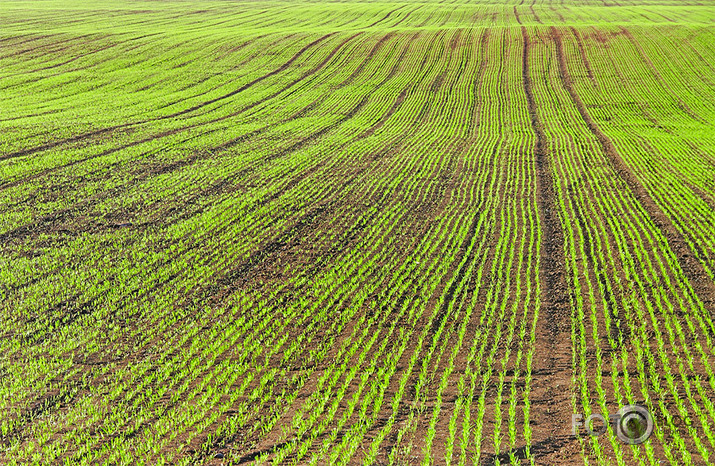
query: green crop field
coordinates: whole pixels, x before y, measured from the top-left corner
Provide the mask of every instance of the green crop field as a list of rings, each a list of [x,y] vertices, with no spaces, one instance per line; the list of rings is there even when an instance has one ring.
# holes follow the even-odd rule
[[[1,0],[0,5],[0,463],[24,465],[351,464],[715,465],[715,0],[474,0],[405,2],[344,0],[249,1],[213,0]],[[630,404],[643,407],[651,418],[652,435],[643,442],[623,441],[620,421],[608,417]]]

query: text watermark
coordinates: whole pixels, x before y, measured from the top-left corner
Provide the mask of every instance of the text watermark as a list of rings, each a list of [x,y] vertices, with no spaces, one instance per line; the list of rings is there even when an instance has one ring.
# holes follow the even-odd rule
[[[622,407],[616,414],[609,414],[607,420],[602,414],[596,413],[592,414],[586,418],[581,414],[572,414],[572,434],[577,437],[581,428],[584,428],[587,434],[593,436],[599,436],[605,433],[608,429],[608,425],[611,425],[617,436],[623,443],[634,445],[643,443],[650,437],[653,432],[654,426],[654,421],[653,417],[648,410],[644,407],[636,405],[628,405]]]

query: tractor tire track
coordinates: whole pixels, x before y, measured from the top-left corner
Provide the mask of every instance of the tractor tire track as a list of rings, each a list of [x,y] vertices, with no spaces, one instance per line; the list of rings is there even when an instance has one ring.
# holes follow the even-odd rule
[[[382,22],[386,20],[395,12],[405,7],[405,5],[402,6],[397,8],[389,12],[382,18],[378,20],[367,26],[365,27],[367,28],[371,28]]]
[[[397,22],[389,27],[394,28],[395,28],[402,24],[403,23],[416,11],[422,8],[423,8],[424,5],[420,5],[420,6],[411,10],[406,14]]]
[[[713,126],[713,123],[706,120],[697,114],[683,101],[662,76],[636,39],[632,35],[629,30],[621,26],[620,29],[622,34],[629,40],[651,72],[656,79],[676,103],[681,110],[695,120],[709,126]]]
[[[530,5],[530,10],[535,19],[537,23],[542,24],[543,24],[543,22],[535,11],[534,6],[535,4],[535,0],[533,0],[531,4]]]
[[[483,97],[478,86],[482,83],[487,64],[488,62],[486,53],[491,33],[491,28],[485,28],[480,39],[480,64],[476,75],[473,81],[474,99],[475,104],[473,110],[470,114],[468,128],[471,128],[473,133],[476,134],[480,124],[480,116],[478,112],[481,110],[483,103]]]
[[[391,39],[396,34],[392,33],[388,33],[381,38],[372,48],[368,53],[368,54],[365,58],[351,74],[350,76],[337,86],[338,89],[342,88],[348,85],[353,82],[356,77],[363,71],[365,67],[374,57],[389,39]]]
[[[208,100],[184,110],[152,119],[143,121],[126,123],[112,126],[84,133],[78,135],[6,154],[0,156],[1,161],[24,156],[54,148],[66,144],[80,141],[112,132],[113,131],[130,127],[177,117],[194,111],[216,102],[229,98],[248,89],[254,85],[285,70],[310,48],[320,43],[336,33],[330,33],[319,38],[313,41],[301,49],[290,59],[285,63],[274,70],[255,79],[235,90],[218,97]]]
[[[570,328],[571,313],[569,303],[566,259],[564,252],[565,238],[559,215],[559,205],[554,186],[552,158],[543,124],[539,118],[530,73],[529,60],[530,38],[526,28],[522,26],[523,49],[522,60],[523,85],[532,129],[536,135],[535,154],[536,187],[539,222],[542,232],[539,265],[541,303],[539,309],[540,314],[536,326],[534,361],[535,371],[541,370],[542,377],[535,377],[531,391],[534,412],[531,416],[538,424],[534,431],[534,440],[540,445],[547,439],[551,447],[543,451],[544,456],[564,447],[555,436],[568,433],[571,408],[570,395],[567,390],[556,388],[569,386],[572,372],[571,367]],[[530,453],[540,455],[539,451],[535,450]]]
[[[589,113],[585,105],[574,88],[568,69],[563,49],[561,33],[556,28],[552,27],[551,32],[556,46],[561,77],[563,85],[588,128],[600,144],[604,154],[614,170],[626,185],[642,207],[653,224],[665,238],[669,248],[675,256],[683,273],[694,287],[697,296],[712,309],[712,298],[715,294],[715,284],[708,279],[709,275],[704,266],[696,257],[697,251],[692,250],[687,241],[676,227],[671,218],[667,216],[623,159],[611,140],[601,129]]]
[[[362,34],[362,32],[358,32],[340,43],[323,61],[300,77],[294,80],[284,87],[266,97],[265,97],[243,107],[237,111],[221,117],[212,120],[201,124],[206,125],[214,123],[238,116],[266,102],[275,98],[294,87],[296,85],[304,81],[308,78],[315,75],[329,63],[335,56],[349,41]]]
[[[203,124],[195,124],[148,137],[95,155],[71,162],[67,164],[47,170],[33,176],[29,179],[36,179],[49,173],[83,163],[95,158],[104,156],[159,138],[171,135],[224,119],[223,117]],[[226,150],[252,137],[258,136],[277,124],[284,123],[289,120],[281,120],[280,122],[268,125],[237,137],[231,140],[212,148],[211,152]],[[318,72],[335,54],[347,41],[340,45],[321,64],[273,95],[263,100],[274,97],[306,78]],[[165,169],[164,173],[187,166],[199,159],[197,154],[188,159],[180,161]],[[7,189],[28,181],[27,177],[17,181],[0,185],[0,189]],[[317,104],[314,102],[290,118],[299,118],[299,117],[312,109]],[[411,43],[416,38],[416,34],[410,40],[400,56],[399,63],[406,53]],[[388,75],[378,86],[379,87],[396,73],[396,64]],[[300,147],[307,141],[300,141],[293,149]],[[351,37],[355,38],[359,33]],[[244,108],[241,112],[249,109]],[[312,134],[313,138],[318,136]],[[367,102],[362,102],[363,106]]]
[[[586,67],[587,75],[590,80],[595,88],[598,88],[598,84],[593,73],[591,65],[589,60],[586,54],[581,35],[575,27],[571,26],[570,29],[572,33],[576,39],[579,50],[585,67]]]
[[[278,68],[251,81],[232,91],[215,98],[213,98],[191,107],[171,114],[159,117],[155,120],[163,120],[178,117],[195,111],[212,104],[232,97],[248,89],[264,80],[277,74],[285,70],[304,54],[307,50],[311,48],[335,34],[336,33],[329,33],[311,42],[302,48],[286,62]]]
[[[39,51],[42,49],[60,45],[92,37],[89,33],[88,35],[84,35],[72,37],[63,40],[46,43],[22,50],[13,52],[7,55],[0,56],[0,60],[17,56],[33,52],[34,51]],[[46,54],[61,52],[73,46],[70,44],[62,47],[44,52]],[[42,39],[48,39],[52,36],[40,36],[35,39],[28,40],[21,43],[27,43]],[[19,45],[21,44],[13,44],[13,46]],[[103,35],[100,39],[105,38]]]
[[[73,62],[80,59],[109,49],[120,45],[120,43],[114,43],[89,52],[84,53],[62,62],[23,72],[12,76],[16,76],[35,73],[40,71],[44,71],[60,67]],[[34,82],[32,81],[26,81],[29,82]]]

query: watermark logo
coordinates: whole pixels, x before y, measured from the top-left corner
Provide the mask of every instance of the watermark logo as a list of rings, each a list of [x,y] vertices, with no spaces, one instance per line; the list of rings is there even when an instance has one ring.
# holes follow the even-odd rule
[[[653,434],[654,422],[653,418],[647,409],[641,406],[633,405],[626,405],[614,414],[609,414],[608,421],[603,415],[596,413],[590,415],[584,420],[582,414],[572,414],[572,434],[576,437],[582,426],[590,436],[600,436],[606,432],[609,424],[612,426],[618,438],[624,443],[634,445],[643,443]]]

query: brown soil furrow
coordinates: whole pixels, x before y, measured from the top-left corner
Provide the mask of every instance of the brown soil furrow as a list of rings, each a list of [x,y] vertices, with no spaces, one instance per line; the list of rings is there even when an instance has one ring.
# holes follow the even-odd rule
[[[590,62],[586,54],[582,39],[580,34],[575,27],[571,26],[570,28],[573,34],[576,39],[577,43],[584,65],[586,68],[588,77],[591,81],[594,87],[598,87],[598,85],[592,70]]]
[[[236,111],[224,116],[217,118],[203,124],[208,124],[213,123],[237,116],[280,95],[289,90],[299,83],[304,81],[309,77],[313,76],[326,66],[330,61],[344,46],[348,42],[363,33],[356,33],[343,41],[320,63],[300,77],[292,81],[284,87],[266,97],[247,105]]]
[[[531,4],[530,5],[530,10],[535,19],[537,23],[542,24],[543,24],[542,20],[540,18],[537,13],[536,13],[534,8],[535,0],[533,0]]]
[[[389,33],[384,36],[375,44],[366,57],[358,66],[349,77],[337,86],[338,88],[342,88],[350,84],[363,70],[369,61],[372,60],[376,53],[381,49],[385,42],[394,36],[394,33]]]
[[[282,65],[274,70],[255,79],[232,91],[215,98],[202,102],[191,107],[172,114],[159,117],[158,120],[168,119],[187,114],[211,104],[230,98],[250,88],[256,84],[285,70],[304,54],[307,50],[325,40],[336,33],[331,33],[320,37],[303,47],[286,62]],[[330,53],[335,54],[337,49]],[[344,41],[341,46],[346,42]]]
[[[167,115],[161,116],[154,119],[136,122],[126,123],[84,133],[78,135],[37,146],[20,150],[9,154],[0,155],[0,161],[27,155],[46,150],[59,146],[75,142],[105,134],[120,129],[143,124],[153,121],[165,120],[186,114],[211,104],[231,97],[246,90],[256,84],[266,79],[283,71],[299,58],[306,51],[334,34],[332,33],[323,36],[310,43],[297,52],[291,59],[276,69],[255,79],[235,90],[221,96],[208,100],[184,110]]]
[[[425,5],[421,5],[405,14],[399,21],[389,27],[395,28],[401,24],[406,20],[416,11],[422,8]]]
[[[50,231],[58,224],[67,220],[80,207],[76,205],[69,208],[61,210],[28,225],[22,226],[1,235],[0,238],[17,240],[40,231]],[[369,97],[365,96],[362,100],[345,115],[334,123],[314,133],[283,150],[270,155],[262,159],[260,163],[265,163],[293,152],[330,131],[351,118],[367,103]],[[105,156],[139,144],[147,142],[159,137],[163,137],[190,128],[190,127],[163,133],[146,138],[88,157],[68,163],[58,168],[66,168],[99,157]],[[167,166],[146,172],[124,188],[146,179],[149,174],[163,174],[189,165],[206,154],[196,153],[186,159],[180,160]],[[251,137],[263,133],[273,125],[269,124],[259,129],[246,134],[213,148],[210,152],[227,149]],[[3,188],[8,188],[26,181],[26,179],[1,186]],[[313,106],[314,102],[293,116],[298,117],[301,112],[307,111]],[[241,177],[258,168],[254,166],[241,173]],[[106,196],[101,196],[93,201],[108,197],[111,193],[105,192]],[[35,178],[48,173],[47,171],[34,177]],[[220,182],[225,185],[226,180]],[[118,194],[113,189],[114,195]]]
[[[565,20],[562,14],[554,7],[552,3],[551,4],[550,2],[549,7],[553,12],[555,14],[556,14],[559,19],[560,22],[565,22]]]
[[[24,156],[54,148],[63,145],[68,144],[103,135],[119,129],[128,128],[136,123],[126,123],[79,134],[68,138],[57,140],[37,146],[6,154],[0,154],[0,161],[6,160],[19,157]]]
[[[367,28],[371,28],[384,21],[388,19],[391,15],[393,13],[405,7],[404,5],[402,6],[397,8],[389,12],[382,18],[367,26]]]
[[[530,455],[537,458],[547,456],[557,452],[562,448],[567,446],[571,443],[573,438],[567,435],[560,435],[552,438],[534,443],[527,448],[526,446],[515,448],[498,455],[489,455],[483,458],[480,464],[485,465],[510,464],[512,456],[527,465],[526,461]]]
[[[620,29],[623,35],[627,37],[651,72],[656,79],[661,85],[676,102],[678,107],[692,118],[700,122],[709,126],[712,126],[712,122],[707,121],[697,114],[683,101],[662,76],[636,39],[632,35],[629,30],[622,26]]]
[[[556,441],[558,436],[567,434],[570,430],[571,409],[570,392],[565,388],[570,386],[572,373],[571,368],[570,328],[571,312],[568,305],[569,301],[566,274],[567,269],[564,251],[564,235],[558,214],[559,209],[554,187],[552,162],[546,134],[538,115],[529,69],[529,57],[530,39],[526,28],[522,25],[523,47],[522,61],[523,73],[523,83],[532,128],[536,136],[535,149],[537,202],[540,226],[543,232],[539,264],[541,304],[537,323],[534,359],[534,370],[544,370],[544,376],[534,378],[530,396],[534,401],[531,417],[535,425],[533,436],[534,445],[540,445],[547,441],[555,445],[554,449],[545,449],[544,454],[557,450],[563,446]],[[540,449],[531,451],[532,455],[539,456]]]
[[[480,124],[480,116],[479,111],[481,111],[483,103],[483,97],[478,86],[482,83],[488,60],[486,53],[491,33],[491,28],[485,28],[480,39],[480,65],[473,82],[474,98],[477,103],[474,107],[474,111],[470,112],[470,120],[468,127],[472,129],[472,134],[476,134],[478,128]]]
[[[563,49],[561,33],[553,26],[551,30],[556,46],[560,71],[563,85],[588,128],[598,141],[613,169],[628,187],[643,208],[652,222],[660,231],[666,239],[669,248],[675,256],[682,271],[694,287],[697,295],[711,308],[712,304],[712,298],[715,294],[715,284],[708,278],[708,274],[704,266],[696,257],[685,239],[669,217],[662,210],[624,160],[609,137],[604,133],[590,115],[585,105],[574,88],[568,69]]]
[[[396,147],[397,141],[393,141],[383,150],[379,153],[367,158],[363,167],[356,169],[348,179],[337,188],[337,192],[344,192],[347,186],[361,179],[360,177],[364,173],[366,168],[375,160],[379,159],[383,155],[388,152],[397,150]],[[378,121],[377,125],[382,125],[389,117],[393,115],[403,100],[399,98]],[[397,137],[398,141],[403,139],[413,133],[413,126],[404,129],[400,137]],[[391,78],[392,72],[379,84],[381,85]],[[400,96],[407,95],[407,88],[400,93]],[[402,60],[398,60],[394,67],[397,68]],[[334,197],[327,202],[334,202],[336,197]],[[366,136],[362,135],[355,138],[356,140]],[[414,125],[418,125],[420,120],[418,120]],[[425,112],[421,113],[424,117]],[[325,202],[324,198],[321,202]]]
[[[13,53],[0,57],[0,60],[28,53],[35,51],[39,51],[40,49],[47,48],[63,44],[70,42],[79,41],[91,37],[91,35],[83,35],[81,36],[77,36],[62,40],[54,42],[49,43],[45,43],[31,48],[13,52]],[[45,54],[55,53],[63,51],[71,47],[71,45],[67,45],[57,49],[46,51],[45,50]],[[40,36],[36,39],[45,39],[51,36]],[[22,43],[31,42],[35,40],[29,40]]]
[[[37,69],[32,70],[23,72],[22,74],[29,74],[41,71],[49,70],[63,66],[90,55],[95,54],[114,47],[121,45],[118,43],[114,43],[116,44],[111,44],[92,51],[81,54],[59,63],[42,67]]]
[[[356,137],[356,140],[371,136],[373,134],[385,124],[389,119],[399,108],[402,104],[407,94],[407,90],[405,88],[398,96],[396,100],[386,113],[381,117],[379,121],[372,126]]]
[[[22,179],[0,185],[0,190],[11,188],[19,185],[28,181],[33,180],[51,173],[55,171],[67,168],[101,157],[115,153],[125,149],[129,148],[161,138],[179,133],[183,131],[197,127],[198,125],[195,124],[184,127],[153,134],[147,137],[124,144],[117,147],[108,149],[97,154],[74,160],[62,165],[46,169],[41,172]],[[100,135],[111,130],[111,127],[95,132],[95,135]],[[202,134],[208,134],[217,131],[217,128]],[[130,125],[121,125],[115,128],[125,127]],[[82,139],[79,138],[72,142],[78,142]]]

